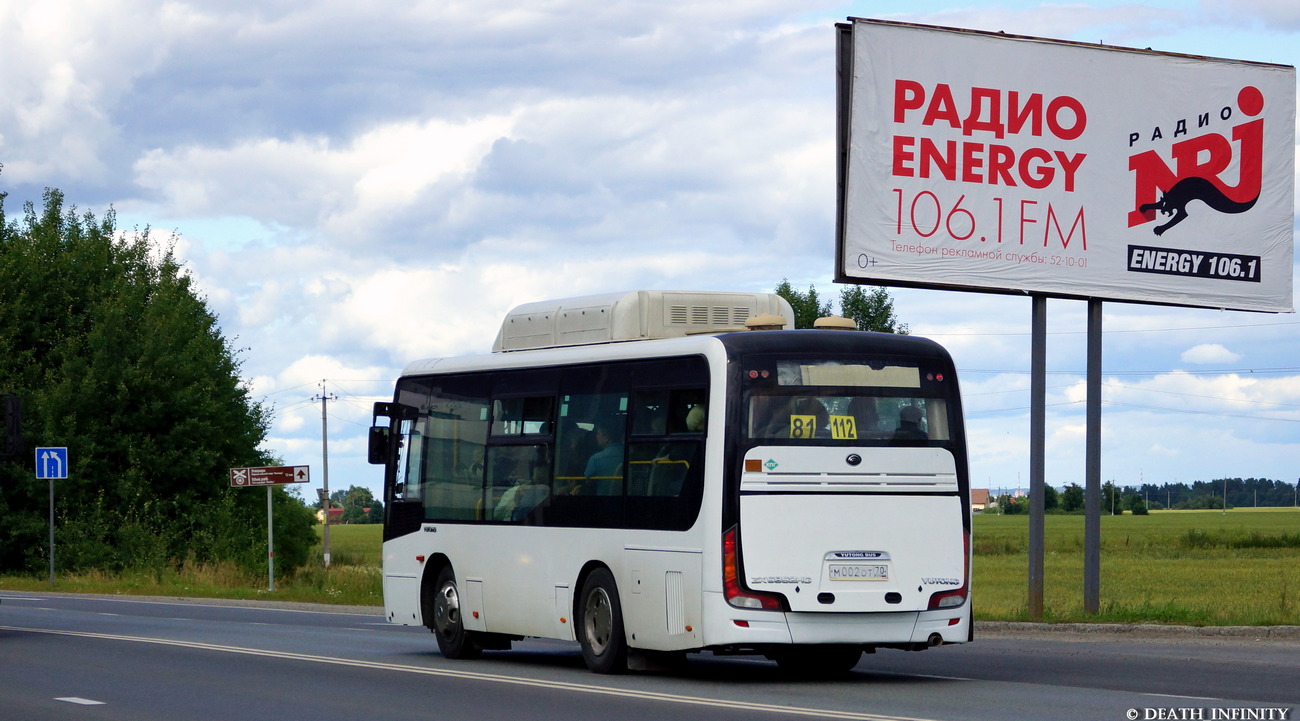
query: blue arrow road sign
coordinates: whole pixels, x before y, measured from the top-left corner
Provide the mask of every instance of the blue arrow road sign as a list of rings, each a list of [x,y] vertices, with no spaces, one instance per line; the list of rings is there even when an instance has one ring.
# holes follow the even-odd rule
[[[36,467],[36,479],[66,479],[68,475],[68,452],[66,447],[39,447],[35,449]]]

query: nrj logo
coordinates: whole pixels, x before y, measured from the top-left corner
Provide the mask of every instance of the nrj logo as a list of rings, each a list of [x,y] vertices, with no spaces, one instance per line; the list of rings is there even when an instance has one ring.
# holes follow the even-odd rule
[[[1261,190],[1264,118],[1256,118],[1264,108],[1264,96],[1257,87],[1247,86],[1239,90],[1236,101],[1237,111],[1249,118],[1255,118],[1227,128],[1230,135],[1209,130],[1213,120],[1210,111],[1199,115],[1196,120],[1198,129],[1206,128],[1205,133],[1171,144],[1170,153],[1173,163],[1172,170],[1157,151],[1150,150],[1129,156],[1129,169],[1134,172],[1134,209],[1128,213],[1128,226],[1133,227],[1156,219],[1157,212],[1170,218],[1153,229],[1157,237],[1189,217],[1188,204],[1196,200],[1221,213],[1242,213],[1250,210],[1258,199]],[[1221,122],[1230,122],[1234,114],[1233,106],[1225,106],[1217,114]],[[1172,137],[1188,134],[1187,119],[1182,119],[1176,125]],[[1237,167],[1235,183],[1223,177],[1235,159]],[[1150,136],[1152,141],[1163,139],[1161,128],[1156,127]],[[1141,139],[1142,133],[1130,133],[1130,148]]]

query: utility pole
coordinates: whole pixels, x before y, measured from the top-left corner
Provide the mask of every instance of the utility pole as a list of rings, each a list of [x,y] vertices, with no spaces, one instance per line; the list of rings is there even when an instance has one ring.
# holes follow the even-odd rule
[[[321,382],[321,394],[313,397],[312,401],[319,400],[321,404],[322,436],[322,459],[323,481],[322,497],[323,505],[323,555],[324,567],[329,568],[331,559],[330,546],[330,517],[331,503],[329,497],[328,445],[327,414],[327,402],[339,398],[334,394],[329,394],[326,390],[326,382],[324,378]]]

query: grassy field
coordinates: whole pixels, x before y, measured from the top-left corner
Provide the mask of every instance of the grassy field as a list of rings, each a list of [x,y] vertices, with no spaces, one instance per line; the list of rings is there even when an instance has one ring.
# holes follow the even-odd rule
[[[1300,625],[1300,512],[1293,509],[1235,509],[1228,511],[1156,511],[1147,516],[1103,516],[1099,615],[1083,613],[1083,516],[1046,516],[1045,528],[1044,597],[1046,622],[1083,621],[1216,625]],[[375,525],[331,526],[331,567],[325,570],[318,545],[311,563],[291,578],[277,578],[275,593],[268,592],[266,574],[246,574],[230,568],[188,568],[173,576],[160,578],[149,575],[108,577],[98,573],[56,578],[56,591],[93,593],[251,598],[361,605],[381,605],[380,528]],[[1028,516],[979,515],[974,520],[974,607],[977,620],[1025,620],[1027,616]],[[0,589],[48,591],[48,578],[0,576]]]
[[[1201,625],[1300,625],[1300,511],[1274,508],[1219,511],[1158,511],[1146,516],[1105,516],[1101,517],[1100,616],[1092,616],[1083,613],[1083,516],[1049,516],[1045,518],[1044,615],[1046,621],[1079,621],[1094,620]],[[980,515],[974,521],[974,610],[978,619],[1023,620],[1027,615],[1028,516]]]

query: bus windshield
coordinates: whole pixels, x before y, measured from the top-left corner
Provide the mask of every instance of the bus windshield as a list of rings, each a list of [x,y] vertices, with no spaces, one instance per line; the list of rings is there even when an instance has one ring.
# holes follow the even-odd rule
[[[750,388],[746,398],[746,435],[755,440],[787,439],[807,441],[821,440],[905,442],[950,441],[949,407],[945,395],[956,385],[946,382],[942,371],[925,369],[914,363],[880,360],[842,360],[783,358],[755,360],[746,364],[745,376]]]

